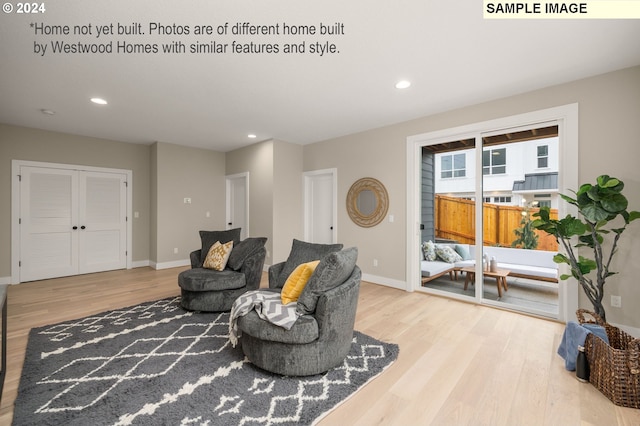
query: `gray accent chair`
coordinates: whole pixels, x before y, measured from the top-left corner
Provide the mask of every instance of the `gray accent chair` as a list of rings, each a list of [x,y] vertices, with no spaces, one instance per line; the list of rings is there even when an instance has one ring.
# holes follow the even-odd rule
[[[357,257],[356,247],[338,251],[333,251],[323,257],[297,301],[297,310],[300,316],[292,328],[288,330],[261,319],[254,310],[238,319],[238,327],[241,332],[240,343],[245,356],[257,367],[278,374],[289,376],[302,376],[320,374],[341,364],[349,353],[352,342],[361,278],[361,269],[356,265]],[[285,265],[278,264],[271,267],[269,271],[269,288],[262,291],[281,291],[282,285],[279,279],[278,268],[282,272]]]
[[[200,231],[202,243],[202,248],[190,253],[191,269],[181,272],[178,277],[178,284],[181,289],[181,306],[187,310],[196,311],[214,312],[229,311],[237,297],[250,290],[255,290],[259,288],[266,254],[265,244],[268,238],[248,238],[239,242],[240,228],[228,231]],[[224,270],[219,271],[203,268],[203,264],[210,247],[217,241],[224,243],[234,239],[234,245]]]

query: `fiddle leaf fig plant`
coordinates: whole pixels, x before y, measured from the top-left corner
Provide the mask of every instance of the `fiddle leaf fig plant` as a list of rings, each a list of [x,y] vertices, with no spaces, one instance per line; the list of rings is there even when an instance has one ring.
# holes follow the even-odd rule
[[[537,218],[532,222],[533,227],[554,236],[566,254],[560,253],[553,257],[557,264],[565,263],[571,267],[571,275],[561,274],[560,279],[565,280],[573,276],[578,282],[593,306],[595,312],[606,322],[606,313],[602,302],[604,294],[604,286],[607,278],[617,273],[610,270],[610,266],[617,249],[618,241],[628,225],[640,217],[640,211],[627,211],[628,200],[622,193],[625,184],[617,178],[603,175],[597,178],[595,185],[583,183],[575,194],[575,198],[560,194],[562,199],[578,208],[579,218],[568,215],[561,219],[550,219],[550,207],[541,207],[539,211],[532,215]],[[587,257],[577,253],[579,248],[589,248],[591,256]],[[603,246],[608,235],[614,237],[608,251]],[[589,251],[582,249],[581,254]],[[618,218],[622,219],[613,223]]]

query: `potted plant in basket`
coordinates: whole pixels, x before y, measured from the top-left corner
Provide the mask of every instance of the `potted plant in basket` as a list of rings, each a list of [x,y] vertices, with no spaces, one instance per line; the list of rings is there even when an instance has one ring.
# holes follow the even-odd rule
[[[538,213],[532,215],[538,218],[532,222],[532,226],[554,236],[567,254],[559,253],[554,257],[554,262],[568,264],[571,269],[571,275],[562,274],[560,279],[565,280],[572,276],[577,280],[593,306],[594,312],[606,321],[605,310],[602,303],[605,282],[608,277],[615,274],[610,267],[619,239],[629,223],[640,217],[640,211],[627,211],[628,200],[622,193],[625,184],[619,179],[605,175],[598,177],[595,185],[589,184],[581,185],[574,198],[561,194],[562,199],[578,208],[579,218],[570,215],[558,220],[550,219],[549,207],[542,207]],[[577,254],[577,249],[587,247],[591,249],[593,257],[587,257]],[[607,234],[613,234],[613,240],[608,253],[603,246]],[[576,243],[571,242],[572,237],[579,237]],[[595,278],[589,274],[595,270]],[[621,220],[612,223],[620,216]]]

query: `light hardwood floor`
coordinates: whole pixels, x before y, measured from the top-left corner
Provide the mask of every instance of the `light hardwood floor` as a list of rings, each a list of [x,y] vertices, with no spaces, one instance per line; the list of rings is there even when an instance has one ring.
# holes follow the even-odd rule
[[[364,282],[361,289],[355,329],[382,340],[400,344],[399,359],[385,371],[321,421],[322,425],[640,425],[640,410],[615,406],[591,385],[578,382],[571,373],[564,370],[563,361],[555,352],[563,331],[563,324],[509,312],[417,293],[410,293]],[[33,328],[179,294],[177,275],[183,268],[156,271],[149,267],[19,284],[8,289],[8,342],[7,373],[0,411],[0,425],[10,425],[29,331]]]

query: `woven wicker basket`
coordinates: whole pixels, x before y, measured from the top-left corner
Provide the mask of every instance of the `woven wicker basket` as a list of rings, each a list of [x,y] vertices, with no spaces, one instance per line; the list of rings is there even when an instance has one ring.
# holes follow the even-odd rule
[[[576,313],[578,320],[581,324],[587,323],[598,324],[605,327],[609,341],[608,345],[601,339],[592,333],[588,335],[585,341],[585,351],[590,370],[589,381],[615,404],[624,407],[640,408],[640,340],[633,337],[618,328],[606,323],[596,314],[580,308]]]

